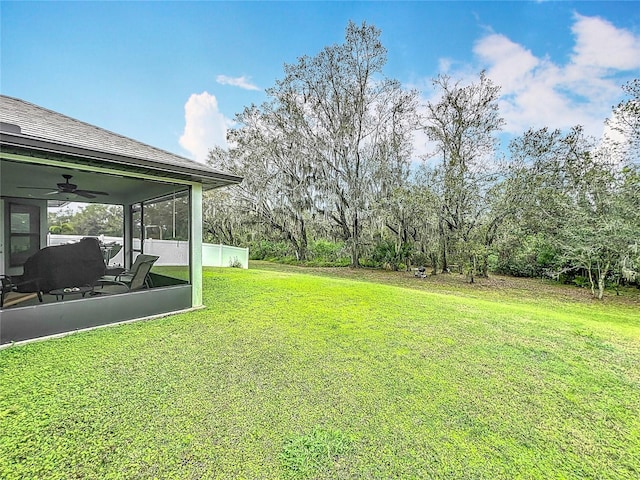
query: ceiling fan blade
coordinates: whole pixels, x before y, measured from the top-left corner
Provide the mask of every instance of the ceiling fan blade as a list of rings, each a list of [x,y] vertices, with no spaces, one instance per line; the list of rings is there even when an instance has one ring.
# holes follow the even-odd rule
[[[94,195],[109,195],[109,193],[100,191],[96,191],[90,190],[81,189],[79,190],[75,190],[74,193],[82,192]]]
[[[37,187],[21,186],[16,187],[20,189],[40,190],[51,190],[51,187]]]
[[[85,198],[95,198],[97,197],[88,191],[82,190],[76,190],[72,193],[74,194]]]

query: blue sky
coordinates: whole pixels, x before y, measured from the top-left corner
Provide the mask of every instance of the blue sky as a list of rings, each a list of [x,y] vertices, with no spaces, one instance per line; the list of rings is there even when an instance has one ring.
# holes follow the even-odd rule
[[[602,135],[603,122],[621,95],[620,85],[640,74],[640,2],[632,2],[291,2],[1,2],[0,91],[146,143],[201,161],[214,144],[225,146],[224,133],[233,123],[233,116],[252,103],[259,104],[266,99],[264,91],[283,76],[283,63],[294,63],[301,55],[315,55],[325,46],[343,42],[347,21],[371,23],[382,30],[381,39],[389,54],[384,74],[420,91],[424,101],[434,98],[429,81],[440,72],[465,81],[485,68],[492,79],[502,86],[501,112],[506,120],[506,134],[515,136],[529,127],[567,128],[580,123],[594,136]],[[424,141],[416,138],[416,151],[420,153]]]

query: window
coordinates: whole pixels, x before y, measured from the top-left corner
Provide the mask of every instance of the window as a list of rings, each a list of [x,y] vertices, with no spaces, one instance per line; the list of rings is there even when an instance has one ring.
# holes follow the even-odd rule
[[[134,234],[139,235],[142,240],[144,253],[160,255],[162,266],[156,264],[152,272],[190,282],[190,199],[188,189],[165,196],[146,201],[142,205],[140,217],[133,216],[134,222]],[[137,227],[138,221],[141,226],[138,231]]]
[[[39,206],[9,203],[9,219],[10,223],[9,236],[10,262],[11,267],[23,265],[28,258],[40,249],[40,211]]]
[[[144,233],[144,239],[174,240],[188,242],[190,228],[189,219],[189,210],[190,206],[188,190],[170,195],[145,202],[143,207]]]

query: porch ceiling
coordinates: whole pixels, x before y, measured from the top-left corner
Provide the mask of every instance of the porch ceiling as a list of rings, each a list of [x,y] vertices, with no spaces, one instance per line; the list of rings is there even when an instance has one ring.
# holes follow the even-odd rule
[[[131,204],[174,193],[186,189],[185,185],[163,181],[159,181],[128,176],[115,174],[98,173],[76,168],[72,165],[66,167],[54,166],[7,160],[2,159],[0,163],[0,192],[1,196],[51,200],[62,200],[91,203],[116,204]],[[57,184],[65,181],[62,174],[68,174],[73,176],[70,182],[77,185],[79,189],[85,190],[104,191],[110,195],[99,195],[94,199],[90,199],[73,194],[51,193],[57,190]]]
[[[75,176],[70,182],[85,190],[108,191],[110,195],[91,200],[102,203],[131,203],[172,193],[176,185],[201,184],[204,190],[236,184],[242,181],[241,177],[219,171],[209,166],[151,146],[19,99],[0,95],[0,151],[2,173],[1,194],[5,196],[67,200],[62,194],[46,195],[51,191],[38,189],[51,187],[54,191],[57,183],[63,182],[62,173]],[[28,190],[17,188],[23,186],[39,187]],[[82,201],[83,197],[67,199]]]

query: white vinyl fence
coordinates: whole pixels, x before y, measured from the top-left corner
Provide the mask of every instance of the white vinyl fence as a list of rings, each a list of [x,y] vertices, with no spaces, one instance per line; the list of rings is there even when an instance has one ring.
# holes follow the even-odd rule
[[[236,266],[246,269],[248,268],[249,253],[248,248],[235,247],[224,245],[202,243],[202,258],[203,266],[224,267]],[[146,239],[144,246],[144,253],[160,256],[155,265],[167,266],[188,265],[189,261],[189,243],[185,241],[168,240]],[[83,236],[75,235],[48,234],[48,246],[78,242]],[[109,261],[109,265],[124,265],[124,257],[123,252],[121,248]],[[114,242],[123,246],[123,239],[119,237],[98,236],[99,240],[106,244]],[[134,239],[134,247],[139,248],[139,241]]]

